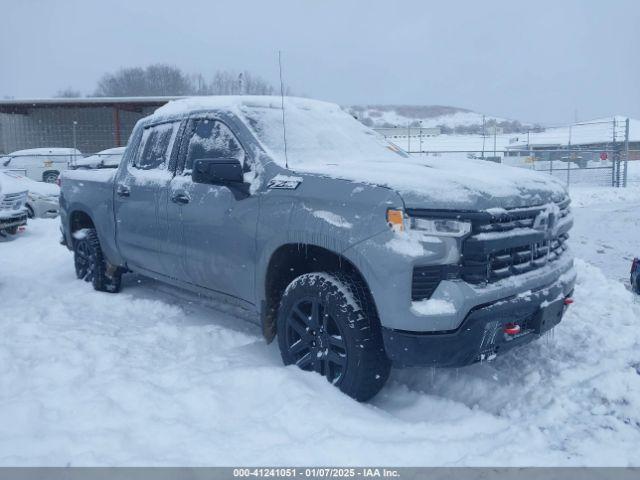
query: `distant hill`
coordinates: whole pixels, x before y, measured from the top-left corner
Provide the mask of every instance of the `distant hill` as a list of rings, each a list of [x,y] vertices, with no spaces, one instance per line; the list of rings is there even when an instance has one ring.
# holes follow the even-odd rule
[[[451,106],[431,105],[352,105],[344,108],[366,125],[375,128],[399,126],[403,127],[407,126],[440,127],[443,133],[471,134],[482,133],[482,114],[471,110]],[[522,132],[533,126],[530,124],[523,124],[516,120],[510,120],[494,116],[486,115],[485,120],[485,126],[491,126],[496,125],[503,128],[505,133]]]

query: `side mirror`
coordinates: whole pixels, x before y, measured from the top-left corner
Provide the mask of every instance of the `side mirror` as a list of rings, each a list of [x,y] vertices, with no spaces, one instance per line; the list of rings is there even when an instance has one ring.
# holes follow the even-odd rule
[[[236,159],[224,158],[216,159],[207,158],[195,160],[192,173],[192,179],[194,183],[199,183],[225,185],[237,185],[244,183],[243,174],[243,169],[240,161]]]

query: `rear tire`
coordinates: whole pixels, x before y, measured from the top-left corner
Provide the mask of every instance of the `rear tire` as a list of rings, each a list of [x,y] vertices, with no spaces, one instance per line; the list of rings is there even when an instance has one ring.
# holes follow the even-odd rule
[[[374,306],[362,282],[346,274],[318,272],[301,275],[293,280],[286,289],[281,300],[277,322],[278,341],[284,365],[296,364],[304,370],[314,371],[322,375],[346,394],[359,401],[366,401],[376,395],[384,385],[390,373],[390,362],[385,353],[379,323]]]
[[[58,178],[59,174],[54,172],[51,172],[44,175],[43,176],[43,182],[48,183],[56,183],[56,181]]]
[[[114,269],[113,274],[108,274],[107,263],[102,252],[96,231],[90,227],[79,231],[75,233],[79,238],[74,238],[74,261],[77,278],[92,283],[95,290],[113,293],[119,292],[121,287],[121,273],[120,269]]]

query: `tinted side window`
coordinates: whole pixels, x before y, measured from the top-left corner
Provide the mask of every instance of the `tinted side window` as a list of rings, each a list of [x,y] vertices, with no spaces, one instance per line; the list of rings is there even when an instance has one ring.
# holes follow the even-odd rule
[[[218,121],[207,119],[196,120],[187,148],[185,166],[184,170],[189,172],[192,168],[194,160],[208,158],[217,158],[238,159],[244,167],[245,161],[245,153],[240,143],[230,129],[224,124]]]
[[[168,123],[146,128],[144,131],[138,153],[134,161],[133,166],[140,169],[166,169],[178,128],[179,123]]]

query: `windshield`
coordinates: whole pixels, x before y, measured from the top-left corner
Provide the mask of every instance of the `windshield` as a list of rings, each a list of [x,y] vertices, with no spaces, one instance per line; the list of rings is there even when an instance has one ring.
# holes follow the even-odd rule
[[[304,101],[285,99],[286,154],[290,168],[307,167],[313,164],[321,164],[325,165],[377,161],[396,161],[409,155],[334,105],[315,102],[305,105]],[[280,165],[285,165],[285,152],[282,109],[277,106],[253,106],[243,105],[241,111],[248,126],[268,151]]]

